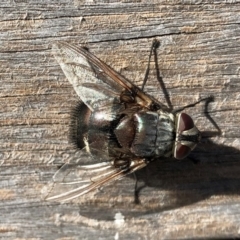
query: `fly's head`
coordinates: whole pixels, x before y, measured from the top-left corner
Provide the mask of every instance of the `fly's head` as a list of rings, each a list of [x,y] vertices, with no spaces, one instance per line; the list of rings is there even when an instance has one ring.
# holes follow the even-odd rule
[[[193,120],[192,119],[188,114],[184,113],[180,113],[176,115],[176,137],[174,146],[173,150],[173,154],[174,158],[178,159],[182,159],[186,157],[196,146],[200,141],[201,137],[201,136],[200,132],[194,124]]]

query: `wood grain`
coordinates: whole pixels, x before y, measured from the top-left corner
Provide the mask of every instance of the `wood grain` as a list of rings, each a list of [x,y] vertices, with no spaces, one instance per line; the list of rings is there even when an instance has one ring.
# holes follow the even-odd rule
[[[240,132],[239,128],[240,110],[239,106],[240,100],[240,2],[236,0],[214,1],[183,0],[179,1],[109,1],[23,1],[2,1],[0,9],[0,125],[1,129],[0,142],[0,238],[7,239],[176,239],[239,237],[240,229]],[[138,185],[138,194],[134,196],[135,179],[132,175],[95,193],[91,193],[71,203],[63,204],[45,202],[41,197],[41,191],[51,180],[52,176],[63,163],[77,157],[78,153],[68,141],[68,127],[71,110],[78,100],[77,96],[51,54],[51,43],[58,40],[66,41],[74,45],[85,45],[92,52],[120,73],[140,86],[144,78],[151,44],[155,37],[162,43],[157,52],[158,77],[153,57],[151,61],[150,72],[145,90],[159,100],[165,101],[158,79],[161,77],[169,94],[172,105],[176,108],[195,102],[200,98],[214,95],[215,101],[208,105],[207,111],[221,129],[223,135],[205,139],[190,156],[200,161],[195,165],[188,159],[181,161],[170,159],[162,159],[137,173]],[[193,116],[199,129],[206,135],[216,130],[204,113],[204,103],[185,111]]]

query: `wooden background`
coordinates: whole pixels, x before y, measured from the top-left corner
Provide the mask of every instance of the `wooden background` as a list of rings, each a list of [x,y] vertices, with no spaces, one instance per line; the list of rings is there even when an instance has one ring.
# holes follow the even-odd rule
[[[240,108],[240,1],[236,0],[209,1],[201,0],[156,1],[140,0],[109,1],[79,0],[72,1],[66,0],[56,1],[17,0],[1,2],[0,11],[0,180],[0,239],[7,239],[178,239],[240,237],[240,133],[239,128]],[[208,105],[208,112],[222,130],[222,135],[207,139],[195,149],[191,156],[199,160],[199,164],[194,164],[188,159],[181,161],[170,159],[161,160],[152,164],[137,174],[139,190],[138,196],[134,196],[135,179],[130,176],[95,193],[91,193],[71,203],[63,204],[46,202],[41,199],[41,192],[48,183],[59,166],[70,159],[77,157],[78,153],[68,141],[68,127],[71,109],[76,103],[78,99],[72,87],[66,79],[51,53],[51,43],[57,40],[63,40],[75,45],[84,44],[96,55],[123,75],[140,86],[145,75],[151,42],[155,37],[162,43],[157,52],[157,62],[160,74],[169,94],[173,106],[178,107],[194,102],[203,97],[214,95],[216,101]],[[193,116],[199,129],[206,133],[216,130],[204,114],[204,103],[185,111]],[[158,80],[153,57],[150,66],[151,70],[145,90],[159,100],[164,101],[164,97]]]

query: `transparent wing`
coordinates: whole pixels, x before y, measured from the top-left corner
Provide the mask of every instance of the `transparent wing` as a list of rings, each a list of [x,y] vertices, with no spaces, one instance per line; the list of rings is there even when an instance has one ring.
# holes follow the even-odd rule
[[[62,168],[57,171],[53,178],[53,183],[49,185],[48,189],[44,191],[44,198],[49,201],[57,201],[64,202],[69,201],[80,196],[89,192],[105,185],[111,182],[121,178],[127,174],[131,173],[146,166],[144,159],[136,159],[132,161],[128,171],[124,170],[117,169],[113,166],[111,162],[105,162],[88,165],[64,164]]]
[[[136,102],[140,105],[146,107],[152,106],[153,100],[134,85],[112,69],[92,54],[85,49],[81,47],[78,48],[63,42],[58,42],[53,45],[53,54],[60,65],[64,73],[69,81],[73,86],[76,92],[85,104],[93,111],[97,111],[100,109],[107,108],[110,104],[119,103],[119,97],[123,91],[128,91],[128,94],[134,96]]]
[[[77,48],[66,43],[58,42],[53,45],[53,52],[55,57],[67,78],[74,88],[76,92],[83,102],[89,108],[96,119],[106,120],[106,126],[110,126],[109,122],[116,120],[117,113],[121,112],[123,105],[120,100],[123,91],[126,96],[130,96],[135,100],[132,108],[130,107],[125,110],[134,111],[140,107],[149,108],[159,106],[158,104],[134,85],[112,69],[85,49],[81,47]],[[98,126],[93,125],[97,127],[86,132],[89,134],[80,134],[83,139],[85,149],[76,161],[65,164],[55,175],[52,184],[50,184],[46,191],[44,190],[45,199],[55,201],[67,201],[75,198],[104,185],[134,171],[138,170],[146,165],[144,159],[133,159],[127,171],[115,168],[112,162],[115,159],[110,159],[108,151],[116,151],[115,147],[110,147],[108,139],[105,142],[105,131],[102,132],[103,136],[93,131],[99,131]],[[92,136],[102,137],[100,142],[98,139],[88,139]],[[126,98],[123,98],[127,102]],[[81,166],[79,163],[81,160]]]

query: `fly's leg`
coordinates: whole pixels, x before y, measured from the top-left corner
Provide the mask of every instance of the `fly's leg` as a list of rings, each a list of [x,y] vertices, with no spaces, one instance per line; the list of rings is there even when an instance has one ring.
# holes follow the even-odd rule
[[[185,109],[196,106],[198,104],[204,101],[205,101],[204,110],[204,114],[206,117],[213,125],[216,129],[218,131],[210,131],[202,132],[202,137],[212,137],[221,135],[221,130],[217,124],[210,115],[208,111],[208,105],[212,102],[214,101],[214,96],[208,96],[210,97],[203,98],[196,102],[192,104],[187,105],[178,109],[172,111],[172,113],[176,113],[175,114],[184,110]]]
[[[185,109],[196,106],[198,104],[204,101],[209,104],[210,102],[214,101],[214,97],[212,96],[208,96],[210,97],[203,98],[196,102],[185,106],[183,107],[181,107],[172,111],[172,113],[176,113],[175,114],[184,110]]]
[[[221,134],[221,130],[217,124],[214,120],[210,115],[208,109],[209,102],[210,103],[214,101],[214,97],[212,96],[207,100],[206,100],[204,108],[204,114],[209,121],[211,122],[214,127],[215,127],[216,131],[206,131],[202,132],[202,137],[209,138],[209,137],[220,136]]]
[[[158,40],[156,39],[154,39],[152,43],[149,56],[147,68],[146,70],[144,79],[142,85],[141,89],[143,92],[144,88],[144,87],[147,81],[150,69],[150,63],[151,57],[153,52],[157,50],[155,49],[158,48],[160,44]]]
[[[146,187],[147,185],[145,184],[141,186],[138,186],[138,181],[136,173],[133,173],[133,175],[135,179],[135,183],[134,196],[134,202],[135,204],[139,204],[141,203],[140,200],[139,195],[140,191]]]
[[[142,87],[141,89],[143,90],[148,78],[149,73],[150,69],[150,61],[152,54],[154,55],[154,59],[156,72],[156,76],[159,83],[163,92],[164,96],[168,106],[168,110],[172,110],[173,108],[168,92],[161,76],[160,77],[160,72],[158,64],[157,48],[160,46],[160,42],[156,39],[154,39],[152,43],[152,45],[150,51],[148,62],[148,64],[145,75],[143,82]]]

